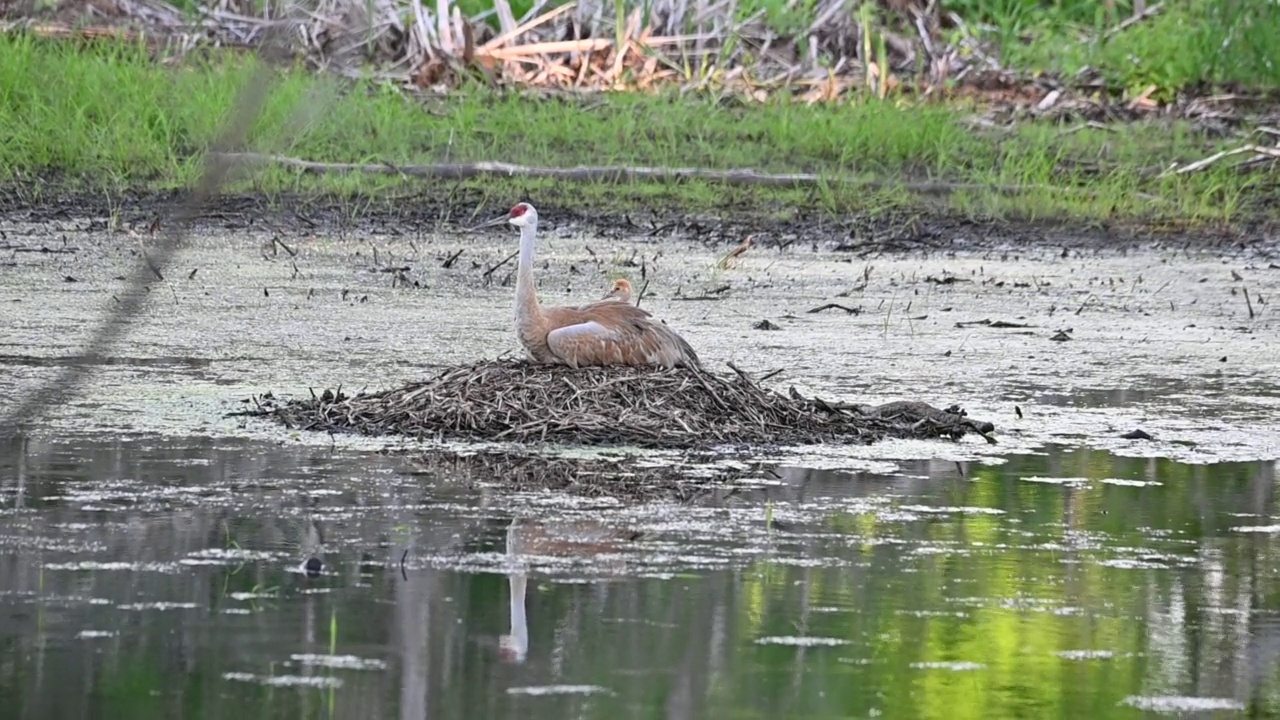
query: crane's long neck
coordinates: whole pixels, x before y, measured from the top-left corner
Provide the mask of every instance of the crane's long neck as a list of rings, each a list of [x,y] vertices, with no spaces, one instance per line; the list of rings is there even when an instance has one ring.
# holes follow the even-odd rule
[[[521,227],[521,231],[516,288],[515,316],[518,325],[538,317],[541,310],[538,302],[533,270],[537,225],[536,220]]]
[[[527,577],[524,567],[518,567],[508,573],[509,589],[509,601],[510,633],[507,637],[508,647],[516,662],[523,662],[528,650],[528,632],[526,610]],[[509,560],[519,563],[524,544],[521,534],[523,524],[519,519],[514,519],[507,528],[506,539],[506,552]]]

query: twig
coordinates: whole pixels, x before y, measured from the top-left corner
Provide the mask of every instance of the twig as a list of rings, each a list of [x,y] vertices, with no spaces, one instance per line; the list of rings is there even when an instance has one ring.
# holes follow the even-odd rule
[[[450,269],[466,249],[463,247],[443,261],[442,268],[446,269]]]
[[[1109,38],[1142,21],[1160,13],[1163,9],[1164,2],[1160,2],[1148,7],[1140,13],[1135,14],[1103,33],[1103,39]]]
[[[646,295],[647,289],[649,285],[649,280],[646,279],[641,288],[637,296],[635,304],[638,308]]]
[[[56,249],[52,249],[45,246],[37,247],[7,246],[0,246],[0,250],[10,250],[16,253],[30,253],[53,254],[74,254],[79,251],[78,247]]]
[[[488,280],[495,271],[504,266],[517,256],[520,250],[516,250],[501,261],[492,266],[485,271],[482,276],[484,279]]]
[[[288,245],[278,236],[272,236],[273,244],[278,246],[283,249],[292,257],[297,255],[296,251]]]
[[[1253,144],[1248,144],[1234,149],[1221,151],[1205,158],[1188,164],[1176,169],[1172,168],[1162,173],[1157,177],[1166,177],[1170,175],[1181,175],[1201,170],[1216,162],[1228,157],[1251,152],[1256,154],[1273,158],[1280,158],[1280,148],[1264,146]]]
[[[1063,137],[1083,130],[1089,128],[1111,132],[1117,132],[1116,128],[1107,125],[1097,121],[1087,121],[1063,130],[1059,134]]]
[[[850,307],[835,303],[829,303],[813,308],[806,312],[811,314],[822,312],[831,309],[837,309],[842,310],[851,315],[855,314],[859,314],[862,312],[861,308]]]
[[[827,176],[810,173],[769,174],[747,169],[723,170],[684,167],[670,168],[634,166],[583,166],[568,168],[525,166],[501,162],[456,163],[392,166],[385,164],[318,162],[278,155],[254,153],[225,153],[223,157],[253,164],[275,164],[314,174],[346,174],[351,173],[421,177],[462,180],[490,177],[517,177],[589,182],[627,183],[640,181],[674,183],[698,180],[734,185],[778,187],[805,187],[841,184],[880,189],[897,189],[929,195],[944,195],[964,191],[988,191],[1011,195],[1049,189],[1042,186],[991,185],[975,183],[883,181],[843,176]]]

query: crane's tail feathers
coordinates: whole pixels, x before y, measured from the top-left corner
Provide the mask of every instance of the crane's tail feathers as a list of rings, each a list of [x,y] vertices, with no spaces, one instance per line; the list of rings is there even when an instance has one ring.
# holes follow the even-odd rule
[[[680,350],[681,358],[684,364],[695,369],[702,369],[701,361],[693,347],[680,335],[674,331],[667,329],[670,335]]]

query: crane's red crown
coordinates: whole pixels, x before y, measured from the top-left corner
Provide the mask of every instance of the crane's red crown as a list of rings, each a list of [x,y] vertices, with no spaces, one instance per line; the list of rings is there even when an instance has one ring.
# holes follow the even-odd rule
[[[526,203],[520,203],[513,207],[510,212],[510,217],[514,218],[522,216],[529,210],[530,206]]]

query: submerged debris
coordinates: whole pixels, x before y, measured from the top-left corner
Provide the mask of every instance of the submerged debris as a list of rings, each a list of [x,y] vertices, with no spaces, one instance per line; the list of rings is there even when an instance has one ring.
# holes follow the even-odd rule
[[[715,456],[686,457],[666,463],[639,462],[636,454],[606,458],[556,457],[533,453],[485,452],[466,454],[447,452],[409,454],[405,460],[411,473],[445,478],[474,487],[488,486],[519,492],[553,491],[589,498],[608,498],[636,502],[673,501],[685,503],[727,497],[749,487],[776,483],[776,473],[762,463],[721,465],[714,464]]]
[[[845,404],[805,398],[792,388],[787,396],[760,387],[754,379],[735,368],[735,376],[719,376],[705,371],[610,367],[572,368],[519,361],[488,361],[449,369],[434,378],[395,389],[353,396],[330,392],[304,399],[279,400],[269,395],[251,398],[254,408],[235,414],[273,418],[291,428],[376,435],[401,435],[419,439],[458,439],[505,442],[559,442],[681,448],[738,445],[788,445],[830,442],[869,444],[885,438],[958,438],[974,431],[992,443],[993,424],[971,421],[959,407],[940,410],[919,402],[894,402],[879,406]]]

